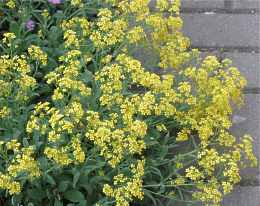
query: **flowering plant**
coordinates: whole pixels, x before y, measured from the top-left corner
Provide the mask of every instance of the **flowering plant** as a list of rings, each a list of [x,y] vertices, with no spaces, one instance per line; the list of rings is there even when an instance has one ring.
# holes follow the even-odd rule
[[[83,0],[6,0],[0,2],[1,23],[0,68],[0,205],[52,205],[56,206],[69,205],[121,206],[136,205],[170,205],[178,202],[188,206],[199,201],[206,205],[220,205],[223,196],[231,192],[234,185],[240,181],[239,169],[248,166],[256,166],[257,160],[253,153],[252,138],[246,135],[238,140],[228,131],[232,124],[230,118],[233,106],[240,106],[243,102],[242,88],[246,85],[246,81],[228,59],[221,61],[211,55],[202,60],[197,49],[189,50],[189,40],[181,32],[183,22],[180,17],[180,1],[157,0],[155,6],[151,9],[150,0]],[[141,51],[154,56],[147,62],[138,55]]]

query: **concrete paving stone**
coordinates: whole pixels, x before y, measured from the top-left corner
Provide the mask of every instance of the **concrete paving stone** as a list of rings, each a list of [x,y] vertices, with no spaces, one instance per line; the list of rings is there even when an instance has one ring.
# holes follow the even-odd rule
[[[249,53],[231,52],[227,52],[222,54],[222,57],[228,58],[232,60],[233,62],[233,66],[237,67],[240,71],[246,78],[248,82],[248,83],[247,87],[252,88],[259,88],[260,86],[260,53]]]
[[[260,24],[260,15],[240,14],[220,14],[212,12],[211,13],[191,14],[182,14],[184,22],[184,26],[183,31],[187,36],[191,38],[193,46],[198,47],[254,47],[259,46],[260,38],[259,32]]]
[[[237,187],[232,193],[225,198],[222,204],[222,206],[259,206],[260,204],[260,187]]]
[[[233,127],[231,128],[234,135],[239,136],[243,136],[243,134],[248,134],[252,135],[255,139],[256,142],[260,142],[260,94],[245,94],[244,97],[244,104],[240,107],[242,108],[235,108],[233,112]],[[243,117],[243,118],[242,119],[237,118],[239,117]],[[244,118],[243,122],[242,120]]]
[[[232,2],[232,8],[235,9],[255,9],[260,8],[260,0],[231,0]]]
[[[181,0],[181,8],[186,9],[217,9],[224,8],[224,1],[226,0]],[[156,0],[151,0],[150,3],[151,8],[155,8],[156,2]]]
[[[196,9],[201,8],[205,9],[203,8],[210,9],[214,9],[218,8],[216,9],[223,8],[224,6],[224,0],[182,0],[181,3],[181,7],[184,8],[194,8]]]
[[[235,109],[232,117],[233,125],[231,129],[231,133],[239,139],[240,138],[244,136],[244,134],[248,134],[251,135],[254,140],[254,150],[256,157],[257,155],[258,160],[260,160],[260,94],[245,94],[245,104],[239,109]],[[251,168],[243,169],[241,172],[242,181],[241,184],[246,185],[259,185],[260,181],[260,171],[259,164],[257,168]]]

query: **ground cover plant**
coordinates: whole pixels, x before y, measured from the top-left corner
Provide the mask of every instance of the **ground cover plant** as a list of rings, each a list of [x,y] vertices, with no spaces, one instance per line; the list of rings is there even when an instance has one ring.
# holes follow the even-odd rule
[[[212,55],[201,60],[199,51],[189,49],[190,41],[181,32],[183,22],[180,16],[180,0],[157,0],[155,6],[148,0],[5,0],[0,2],[0,190],[0,205],[12,206],[74,206],[123,206],[178,205],[189,206],[198,204],[218,206],[225,195],[231,192],[235,184],[240,182],[240,168],[257,166],[257,160],[253,153],[252,138],[248,135],[241,137],[235,137],[228,131],[232,125],[231,116],[233,109],[243,104],[243,89],[247,82],[228,58],[221,61]],[[135,54],[143,47],[146,54],[153,54],[152,60],[144,61]],[[151,72],[155,67],[157,72]]]

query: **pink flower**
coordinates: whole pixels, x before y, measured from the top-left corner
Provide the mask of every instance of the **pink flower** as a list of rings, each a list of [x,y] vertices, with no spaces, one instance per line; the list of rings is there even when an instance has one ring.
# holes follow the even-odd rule
[[[54,5],[57,5],[61,3],[61,0],[48,0],[48,2]]]
[[[35,22],[34,21],[30,19],[30,20],[27,21],[25,27],[26,25],[26,28],[30,31],[34,30],[35,26]]]

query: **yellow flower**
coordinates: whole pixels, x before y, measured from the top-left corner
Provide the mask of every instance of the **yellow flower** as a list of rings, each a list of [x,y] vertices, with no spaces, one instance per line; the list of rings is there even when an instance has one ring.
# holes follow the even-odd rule
[[[20,184],[12,179],[9,175],[5,175],[1,173],[0,174],[0,189],[4,189],[8,190],[9,194],[12,195],[19,194],[21,192],[21,188]]]
[[[68,166],[72,161],[69,157],[66,151],[67,150],[63,148],[59,149],[58,149],[47,147],[46,149],[45,147],[44,153],[47,157],[48,158],[54,160],[58,165],[63,166]]]
[[[2,108],[0,108],[0,119],[3,118],[1,119],[5,118],[9,116],[11,112],[10,108],[9,108],[5,106]]]
[[[15,152],[18,152],[20,148],[21,144],[15,139],[12,140],[6,143],[6,146],[8,150],[11,150]]]
[[[169,5],[169,1],[167,0],[157,0],[156,3],[156,8],[160,10],[161,11],[166,11],[168,9]]]
[[[165,125],[163,124],[158,124],[160,125],[156,125],[156,129],[161,132],[162,131],[167,131],[167,129]]]
[[[79,41],[76,35],[76,34],[77,33],[72,30],[67,30],[67,32],[66,30],[64,34],[65,46],[66,48],[73,47],[73,46],[77,48],[79,48]]]
[[[184,95],[188,95],[191,91],[191,87],[189,83],[187,82],[183,82],[179,83],[178,91],[179,89],[180,92],[181,93]]]
[[[142,27],[138,26],[135,27],[128,32],[127,37],[129,41],[129,43],[136,43],[143,39],[145,37],[145,33]]]
[[[47,58],[48,60],[47,54],[42,51],[40,47],[33,45],[28,48],[28,52],[30,56],[31,59],[34,60],[38,61],[43,65],[47,65]]]
[[[171,185],[176,186],[180,186],[186,183],[184,182],[186,181],[184,177],[180,176],[178,176],[175,180],[171,182]]]
[[[48,18],[50,14],[49,13],[47,9],[44,9],[42,13],[41,14],[43,17]]]
[[[7,32],[3,34],[4,37],[2,41],[4,42],[2,43],[5,43],[9,48],[11,45],[11,44],[16,37],[14,33],[8,32]],[[12,2],[11,0],[10,2]]]
[[[17,155],[13,161],[13,162],[7,169],[8,173],[13,177],[16,177],[19,173],[24,172],[28,173],[29,177],[32,178],[39,177],[41,174],[37,161],[32,157],[33,153],[33,149],[34,150],[32,146],[25,148],[23,148],[21,154]]]
[[[74,151],[73,152],[74,158],[75,158],[77,162],[82,163],[85,161],[85,154],[83,150],[82,151],[81,143],[78,137],[74,137],[72,140],[72,144],[71,144]]]
[[[192,180],[195,181],[197,181],[204,177],[204,176],[198,169],[193,166],[192,166],[187,169],[186,170],[186,177],[187,177]]]
[[[62,136],[54,131],[50,131],[48,135],[48,141],[51,142],[57,142],[61,137]]]
[[[128,206],[130,201],[131,201],[135,198],[142,200],[144,196],[144,192],[142,190],[142,185],[143,183],[142,178],[144,174],[144,166],[145,162],[143,160],[139,160],[135,165],[131,165],[131,167],[132,179],[127,177],[122,174],[118,174],[118,175],[114,177],[114,188],[106,183],[103,187],[103,193],[108,197],[115,198],[116,202],[116,206]],[[126,183],[124,184],[119,184],[121,183]]]
[[[187,141],[189,138],[190,133],[191,131],[187,129],[184,129],[178,133],[176,139],[177,142]]]
[[[7,0],[6,5],[8,7],[11,9],[14,9],[16,5],[14,0]]]
[[[81,0],[71,0],[71,5],[74,6],[79,7],[83,7],[83,4]]]
[[[245,135],[240,146],[243,150],[245,152],[246,158],[250,161],[250,165],[253,167],[256,167],[258,163],[258,161],[254,154],[253,149],[253,143],[252,145],[253,140],[251,136],[247,135]]]
[[[222,182],[223,191],[225,195],[230,193],[233,189],[233,185],[228,182]]]

